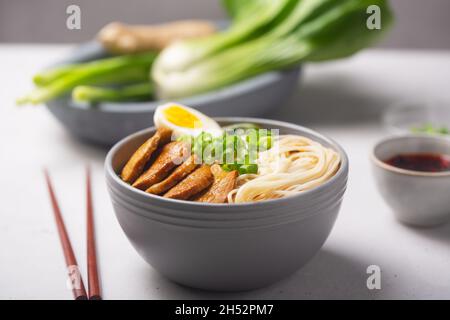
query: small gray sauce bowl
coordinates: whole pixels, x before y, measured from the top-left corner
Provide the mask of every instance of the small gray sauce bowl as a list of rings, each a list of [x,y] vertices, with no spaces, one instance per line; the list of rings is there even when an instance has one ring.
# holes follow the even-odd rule
[[[374,145],[372,156],[372,164],[373,172],[379,191],[386,202],[393,211],[396,218],[403,223],[414,226],[423,227],[435,226],[447,222],[450,218],[450,172],[425,172],[406,170],[389,165],[383,162],[391,157],[404,153],[428,153],[450,155],[450,139],[438,136],[407,134],[408,135],[394,136],[383,140]]]
[[[119,224],[138,253],[155,269],[172,281],[188,286],[207,290],[222,291],[242,291],[264,287],[288,276],[305,264],[318,252],[330,233],[337,217],[345,189],[348,175],[348,159],[342,148],[335,142],[307,128],[283,122],[250,118],[216,118],[221,125],[242,122],[258,123],[262,128],[280,129],[280,134],[298,134],[311,138],[340,153],[342,160],[338,172],[329,180],[320,186],[291,197],[281,199],[252,203],[236,204],[211,204],[167,199],[138,190],[123,182],[118,175],[127,160],[140,144],[153,134],[154,128],[141,131],[122,140],[113,147],[108,154],[105,163],[105,171],[108,189]],[[239,219],[243,216],[259,213],[267,218],[261,219],[253,218]],[[210,220],[205,217],[209,215],[223,218]]]

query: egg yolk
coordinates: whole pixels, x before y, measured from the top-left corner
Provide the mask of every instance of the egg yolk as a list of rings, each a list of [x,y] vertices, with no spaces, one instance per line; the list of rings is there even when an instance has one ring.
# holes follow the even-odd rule
[[[176,125],[181,127],[194,129],[195,128],[201,128],[202,124],[198,117],[193,114],[187,110],[179,106],[174,105],[167,108],[163,111],[165,118],[170,122]]]

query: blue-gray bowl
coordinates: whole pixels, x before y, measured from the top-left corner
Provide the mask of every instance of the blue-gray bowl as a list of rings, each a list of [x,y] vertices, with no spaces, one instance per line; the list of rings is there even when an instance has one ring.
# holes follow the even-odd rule
[[[134,132],[152,126],[154,110],[165,101],[118,103],[103,103],[93,106],[85,105],[74,102],[68,95],[48,102],[47,106],[49,110],[70,133],[77,137],[90,142],[106,145],[111,145]],[[189,105],[210,116],[260,116],[266,114],[271,109],[283,104],[291,95],[297,86],[301,69],[297,67],[292,69],[266,73],[225,88],[204,94],[177,100],[182,104]],[[98,42],[90,42],[78,47],[68,58],[60,63],[73,63],[93,60],[106,56],[106,53]]]
[[[341,155],[341,165],[334,177],[315,188],[291,197],[252,203],[234,204],[219,204],[201,203],[169,199],[149,194],[131,187],[119,179],[118,174],[135,149],[154,132],[156,128],[150,128],[136,133],[124,139],[113,147],[108,154],[105,161],[105,171],[107,184],[114,210],[121,227],[133,246],[142,257],[159,272],[175,282],[191,287],[219,291],[240,291],[264,287],[288,276],[307,263],[320,249],[330,233],[337,217],[346,187],[348,175],[348,160],[345,152],[338,144],[324,136],[307,128],[288,123],[270,120],[247,118],[215,118],[222,126],[239,122],[255,123],[265,128],[279,129],[281,134],[297,134],[311,138],[336,151]]]

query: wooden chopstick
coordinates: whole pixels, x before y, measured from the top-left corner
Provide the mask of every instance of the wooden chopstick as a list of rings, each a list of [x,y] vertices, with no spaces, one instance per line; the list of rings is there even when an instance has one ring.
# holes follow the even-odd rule
[[[95,234],[95,230],[94,226],[92,197],[91,180],[91,173],[90,168],[88,165],[86,168],[86,197],[87,205],[86,209],[87,227],[87,259],[88,281],[88,288],[89,296],[88,294],[90,300],[101,300],[101,293],[99,277],[98,273],[96,253]]]
[[[72,285],[72,289],[73,295],[75,300],[87,300],[87,296],[83,281],[81,275],[70,241],[61,213],[53,188],[49,174],[47,169],[44,168],[44,174],[46,179],[48,190],[53,208],[54,216],[58,232],[64,255],[66,264],[68,269],[68,276],[71,281]]]

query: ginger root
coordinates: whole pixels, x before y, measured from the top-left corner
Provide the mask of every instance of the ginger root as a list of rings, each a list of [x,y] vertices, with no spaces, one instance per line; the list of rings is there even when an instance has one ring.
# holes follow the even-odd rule
[[[118,54],[125,54],[136,53],[155,50],[160,51],[171,43],[176,40],[186,39],[206,36],[216,32],[215,26],[211,23],[207,21],[197,20],[186,20],[184,21],[179,21],[158,25],[129,25],[117,22],[111,23],[102,28],[97,37],[101,44],[110,52]]]

